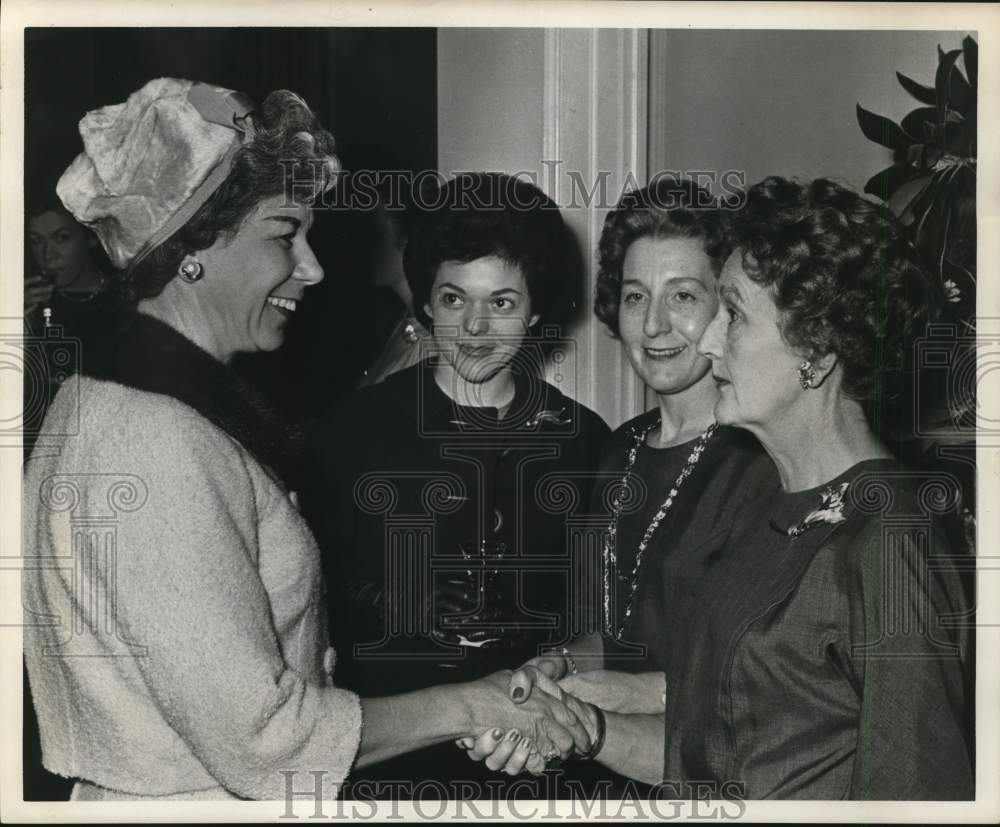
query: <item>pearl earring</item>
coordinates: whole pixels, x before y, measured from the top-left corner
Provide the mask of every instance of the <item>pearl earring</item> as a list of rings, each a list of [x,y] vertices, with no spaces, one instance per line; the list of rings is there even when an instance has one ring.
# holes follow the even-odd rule
[[[193,260],[184,263],[179,269],[179,276],[186,282],[193,283],[201,279],[203,275],[203,268],[200,262]]]

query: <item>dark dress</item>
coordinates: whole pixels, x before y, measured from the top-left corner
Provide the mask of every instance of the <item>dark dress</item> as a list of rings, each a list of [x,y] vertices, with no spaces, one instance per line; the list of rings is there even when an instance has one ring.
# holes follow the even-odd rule
[[[641,443],[629,480],[629,496],[618,521],[616,543],[618,569],[611,577],[613,592],[611,607],[612,634],[604,637],[606,668],[628,672],[668,671],[676,649],[686,647],[688,642],[676,634],[669,620],[688,585],[675,579],[676,561],[692,554],[716,554],[728,536],[735,516],[762,486],[773,485],[777,475],[773,465],[753,436],[740,429],[721,427],[714,433],[690,475],[683,483],[643,555],[630,615],[625,619],[640,540],[689,459],[697,439],[664,449]],[[638,435],[657,422],[659,410],[648,411],[617,428],[607,442],[601,458],[600,478],[618,486],[625,470],[628,453]],[[591,511],[609,513],[610,490],[596,490]],[[624,622],[621,638],[616,633]]]
[[[448,682],[470,680],[503,668],[515,668],[545,647],[571,640],[574,573],[580,568],[573,531],[596,531],[586,518],[598,453],[609,429],[597,415],[539,379],[517,375],[515,399],[503,420],[495,409],[459,407],[436,386],[433,364],[427,360],[361,390],[337,405],[315,428],[308,457],[312,468],[302,494],[303,509],[319,540],[328,586],[332,633],[338,654],[336,682],[365,696],[386,696]],[[356,772],[354,778],[453,781],[459,779],[506,779],[473,763],[450,742]],[[458,616],[443,612],[433,599],[434,590],[449,580],[483,587],[483,606],[469,605],[470,614],[486,608],[485,629],[449,626]],[[485,644],[479,647],[447,645],[434,632],[447,631],[450,642],[460,633]],[[477,556],[482,549],[491,556],[485,565]]]
[[[789,494],[776,487],[760,489],[756,502],[740,514],[722,551],[707,545],[668,557],[665,576],[676,585],[662,622],[683,645],[671,649],[667,671],[668,688],[664,776],[669,786],[708,781],[719,794],[752,799],[967,799],[973,797],[972,745],[967,714],[972,701],[969,669],[970,589],[937,526],[938,517],[954,505],[946,481],[910,472],[892,460],[863,461],[823,487]],[[785,533],[821,506],[823,492],[847,483],[841,522],[817,522],[794,538]]]
[[[645,550],[631,601],[634,564],[641,539],[687,462],[698,439],[666,448],[656,448],[640,442],[629,478],[628,491],[616,528],[617,571],[610,571],[611,598],[609,608],[610,632],[602,630],[606,669],[637,673],[663,670],[670,681],[672,665],[691,645],[673,621],[678,603],[683,601],[691,586],[685,579],[675,577],[679,563],[690,555],[718,555],[740,510],[761,488],[777,484],[775,467],[754,437],[741,429],[718,427],[688,478],[683,482]],[[659,409],[651,410],[619,426],[607,440],[600,461],[599,487],[595,487],[591,512],[603,515],[603,528],[607,530],[611,514],[610,503],[627,467],[627,456],[640,434],[658,422]],[[655,789],[598,766],[577,764],[567,770],[587,781],[610,783],[608,798],[649,796]],[[604,626],[603,605],[596,605],[588,613]],[[586,594],[601,596],[603,587],[599,583]],[[626,620],[626,606],[633,609]]]

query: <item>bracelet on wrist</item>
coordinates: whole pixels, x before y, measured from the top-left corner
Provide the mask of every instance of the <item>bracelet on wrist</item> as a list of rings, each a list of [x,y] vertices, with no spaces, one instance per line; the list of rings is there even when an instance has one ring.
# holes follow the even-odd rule
[[[579,756],[579,760],[594,760],[600,752],[603,747],[606,736],[606,720],[604,712],[599,706],[591,705],[597,717],[597,731],[595,736],[592,740],[591,748],[585,753]]]

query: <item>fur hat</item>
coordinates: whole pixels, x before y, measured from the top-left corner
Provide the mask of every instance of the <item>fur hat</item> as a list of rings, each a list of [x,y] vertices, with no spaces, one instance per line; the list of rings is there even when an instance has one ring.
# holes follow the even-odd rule
[[[84,148],[56,184],[59,197],[76,219],[95,230],[116,269],[130,269],[185,224],[225,180],[237,149],[254,135],[251,119],[246,117],[254,108],[246,96],[226,89],[181,79],[163,78],[150,81],[123,102],[88,112],[78,124]]]

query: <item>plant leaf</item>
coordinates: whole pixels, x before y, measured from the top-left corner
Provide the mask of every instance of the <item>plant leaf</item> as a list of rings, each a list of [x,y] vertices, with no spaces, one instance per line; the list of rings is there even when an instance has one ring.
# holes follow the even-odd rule
[[[864,188],[864,192],[879,198],[887,203],[899,187],[916,176],[918,172],[905,164],[893,164],[870,178]]]
[[[963,295],[975,295],[975,287],[976,281],[975,276],[972,272],[948,256],[944,261],[942,273],[943,277],[952,279],[959,287]]]
[[[889,119],[866,110],[858,104],[856,110],[859,125],[864,135],[870,140],[890,149],[904,151],[912,141],[899,126]]]
[[[929,180],[929,176],[919,174],[915,169],[912,178],[898,187],[890,202],[890,206],[902,223],[908,227],[912,224],[913,219],[912,214],[907,212],[910,206],[926,187]]]
[[[966,36],[963,40],[963,48],[965,69],[968,76],[968,81],[974,91],[978,89],[978,43],[970,36]]]
[[[921,150],[914,162],[922,172],[932,172],[934,167],[942,158],[944,151],[942,138],[936,125],[926,123],[922,125],[925,133],[925,142],[919,145]]]
[[[935,173],[922,199],[923,214],[919,216],[914,227],[914,242],[928,262],[932,262],[937,274],[941,274],[941,262],[944,256],[949,229],[952,204],[949,194],[949,182],[955,177],[956,167],[950,167]]]
[[[964,114],[971,113],[976,107],[975,93],[957,65],[953,69],[951,76],[950,97],[949,108]]]
[[[961,164],[956,169],[951,188],[954,210],[954,216],[948,254],[950,260],[964,268],[974,270],[976,265],[976,239],[977,235],[976,216],[976,177],[974,169],[969,164]]]
[[[905,90],[918,101],[932,107],[936,107],[936,92],[934,88],[918,83],[897,70],[896,75],[898,80]]]
[[[951,253],[957,249],[959,230],[960,215],[958,195],[961,186],[957,175],[958,169],[954,168],[949,176],[943,178],[938,197],[942,204],[942,214],[939,220],[940,224],[939,228],[940,232],[937,241],[940,251],[936,259],[938,271],[943,276],[945,269],[945,262],[952,257]]]
[[[937,189],[937,180],[936,176],[930,176],[926,179],[926,183],[907,205],[906,210],[911,214],[911,225],[914,231],[925,216],[932,205]]]
[[[903,130],[915,139],[917,139],[924,135],[922,124],[927,123],[936,124],[937,110],[935,106],[921,107],[913,110],[904,117],[900,125]]]
[[[934,147],[938,146],[941,142],[941,134],[936,123],[932,123],[924,122],[922,125],[924,143]]]
[[[936,72],[935,85],[937,101],[938,122],[943,125],[947,109],[950,101],[951,83],[951,76],[956,60],[961,54],[961,50],[953,50],[943,54],[939,45],[939,65]]]
[[[926,177],[921,185],[909,200],[897,214],[908,226],[915,225],[917,216],[922,217],[925,207],[922,207],[923,202],[929,197],[928,193],[933,194],[931,188],[932,178]]]
[[[974,142],[976,131],[976,119],[970,119],[960,123],[947,123],[945,127],[945,146],[948,152],[962,158],[974,157]]]

